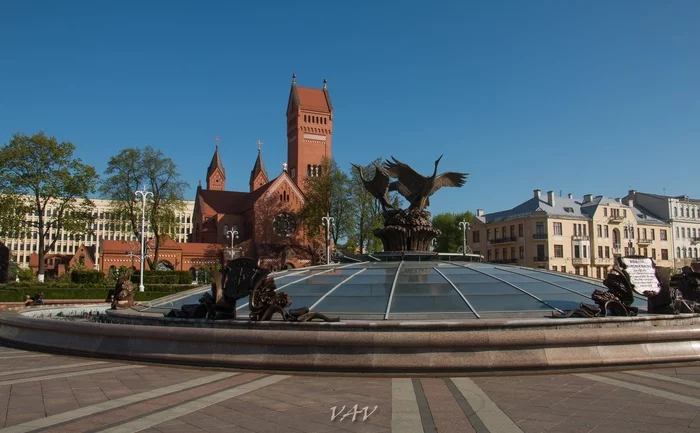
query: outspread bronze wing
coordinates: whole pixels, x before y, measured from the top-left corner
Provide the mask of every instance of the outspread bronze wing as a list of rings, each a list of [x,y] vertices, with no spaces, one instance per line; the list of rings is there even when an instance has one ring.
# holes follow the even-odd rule
[[[434,182],[433,186],[429,195],[433,194],[442,187],[459,187],[463,186],[467,179],[468,173],[447,172],[441,174],[437,176]]]
[[[419,174],[408,165],[399,161],[392,156],[392,161],[384,161],[384,167],[391,177],[397,178],[399,182],[405,186],[412,194],[419,194],[425,184],[427,178]]]

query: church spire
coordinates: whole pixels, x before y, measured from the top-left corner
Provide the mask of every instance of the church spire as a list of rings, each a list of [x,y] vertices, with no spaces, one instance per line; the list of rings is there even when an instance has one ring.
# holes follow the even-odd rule
[[[261,154],[261,149],[262,141],[258,140],[256,144],[258,145],[258,153],[250,178],[250,191],[253,192],[261,186],[266,184],[269,180],[264,166]]]
[[[216,143],[215,151],[207,171],[207,190],[225,190],[225,183],[226,175],[219,153],[219,139],[218,135],[215,139]]]

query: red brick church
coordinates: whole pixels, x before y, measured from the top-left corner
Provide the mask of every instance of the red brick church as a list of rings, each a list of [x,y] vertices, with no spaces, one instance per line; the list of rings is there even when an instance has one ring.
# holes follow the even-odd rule
[[[333,110],[325,79],[321,89],[296,86],[296,75],[293,76],[286,112],[287,122],[287,162],[284,169],[272,180],[265,169],[260,147],[252,169],[247,191],[226,190],[226,171],[219,151],[218,142],[206,174],[206,188],[199,186],[196,193],[191,242],[231,245],[230,230],[238,233],[233,245],[240,248],[244,256],[260,258],[265,266],[276,268],[305,266],[313,262],[310,244],[294,220],[293,214],[301,208],[304,202],[304,182],[307,177],[319,175],[322,158],[330,158],[333,115]]]

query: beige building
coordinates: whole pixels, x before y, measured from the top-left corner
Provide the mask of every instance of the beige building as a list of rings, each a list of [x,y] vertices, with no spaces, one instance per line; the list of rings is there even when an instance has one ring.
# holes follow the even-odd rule
[[[574,199],[570,193],[567,197],[556,197],[551,190],[543,197],[540,190],[535,190],[532,198],[509,210],[488,214],[479,209],[472,224],[468,244],[474,253],[483,255],[487,262],[518,265],[576,274],[598,278],[605,278],[616,254],[641,254],[655,259],[659,266],[672,266],[670,235],[670,226],[647,211],[611,198],[587,195],[581,200]]]
[[[99,245],[97,240],[136,240],[126,221],[116,219],[111,213],[110,200],[92,199],[95,206],[93,214],[95,218],[92,228],[94,234],[87,236],[78,236],[72,233],[62,231],[61,234],[50,254],[75,254],[82,243],[87,246]],[[23,267],[28,267],[30,254],[38,252],[38,233],[29,233],[19,238],[4,238],[3,241],[10,250],[10,258]],[[187,242],[188,235],[192,232],[192,216],[194,208],[194,201],[185,201],[186,207],[184,211],[175,217],[179,225],[172,239],[178,242]],[[27,221],[38,221],[38,215],[26,214]],[[49,204],[46,211],[49,215],[53,210]],[[49,239],[52,239],[53,231],[49,230]],[[99,250],[96,257],[99,258]],[[149,236],[147,227],[147,238]]]

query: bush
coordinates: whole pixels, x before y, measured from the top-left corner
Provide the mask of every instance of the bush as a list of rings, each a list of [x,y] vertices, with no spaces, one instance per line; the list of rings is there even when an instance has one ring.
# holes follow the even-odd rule
[[[190,284],[192,280],[191,274],[187,271],[144,271],[144,285],[149,284]],[[136,284],[140,284],[140,274],[137,273],[131,277],[131,281]]]
[[[26,282],[36,281],[36,277],[30,268],[19,268],[17,271],[17,276],[19,277],[20,281],[28,281]]]
[[[59,288],[51,287],[44,285],[39,286],[35,284],[30,286],[8,285],[0,290],[0,302],[19,302],[24,301],[26,295],[33,296],[38,292],[44,292],[44,300],[61,299],[84,299],[105,300],[111,287],[88,288],[84,287]],[[187,290],[192,289],[193,285],[154,285],[146,288],[146,292],[138,292],[138,288],[135,289],[135,299],[138,301],[146,301],[178,293]]]
[[[105,276],[102,272],[95,270],[86,270],[82,271],[74,270],[71,274],[71,282],[77,284],[97,284],[101,285],[105,283]]]

